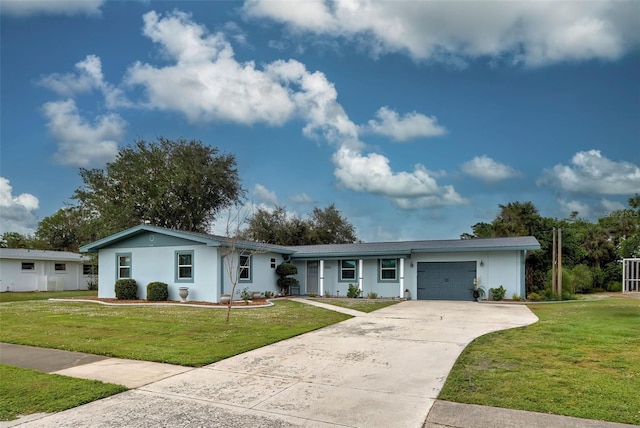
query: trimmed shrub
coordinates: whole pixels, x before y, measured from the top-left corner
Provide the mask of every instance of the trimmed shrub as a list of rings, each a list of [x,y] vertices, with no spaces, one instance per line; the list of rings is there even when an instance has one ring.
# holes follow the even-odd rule
[[[490,290],[491,300],[498,301],[503,300],[506,293],[506,291],[502,285],[498,288],[491,288]]]
[[[116,298],[120,300],[137,300],[137,282],[133,279],[118,279],[115,284],[115,290]]]
[[[347,297],[350,298],[355,298],[359,297],[360,293],[360,289],[359,289],[358,285],[353,284],[349,284],[347,293]]]
[[[147,301],[168,301],[168,285],[163,282],[152,282],[147,285]]]
[[[527,300],[531,301],[535,301],[535,302],[543,300],[542,299],[542,298],[538,293],[534,292],[532,292],[527,296]]]
[[[607,291],[612,292],[621,292],[622,290],[622,282],[620,281],[612,281],[607,284]]]
[[[276,267],[276,273],[279,277],[276,284],[280,287],[282,295],[288,295],[290,286],[295,286],[299,284],[298,280],[288,276],[297,274],[297,266],[291,263],[284,262]]]
[[[367,294],[367,298],[370,299],[377,299],[378,297],[378,293],[374,292],[370,292]]]

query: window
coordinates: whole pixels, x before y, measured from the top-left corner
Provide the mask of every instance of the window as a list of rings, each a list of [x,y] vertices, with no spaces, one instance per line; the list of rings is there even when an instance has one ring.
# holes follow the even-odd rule
[[[61,272],[66,271],[66,264],[64,263],[55,263],[54,266],[54,270],[58,272]]]
[[[193,251],[178,251],[174,254],[176,254],[176,282],[193,282],[194,278],[193,273],[193,260],[194,258]]]
[[[117,257],[117,278],[122,279],[131,278],[131,254],[119,254],[115,257]]]
[[[397,270],[398,263],[397,259],[379,259],[379,270],[380,268],[379,276],[380,281],[394,281],[398,279]]]
[[[97,275],[98,273],[98,267],[97,265],[83,264],[83,275]]]
[[[34,271],[35,269],[35,263],[33,262],[22,262],[22,270],[25,271]]]
[[[239,258],[239,282],[251,282],[251,256],[245,256],[241,255]]]
[[[342,281],[356,280],[356,260],[341,260],[340,279]]]

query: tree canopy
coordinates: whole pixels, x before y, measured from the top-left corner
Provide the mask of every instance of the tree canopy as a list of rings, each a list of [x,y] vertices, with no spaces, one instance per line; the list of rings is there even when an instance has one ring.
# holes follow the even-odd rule
[[[108,234],[142,223],[188,231],[206,231],[220,211],[240,201],[246,192],[241,187],[234,156],[219,154],[218,149],[204,144],[197,140],[188,141],[184,139],[171,140],[160,137],[154,142],[139,140],[132,146],[121,149],[113,162],[107,164],[105,169],[81,169],[80,174],[85,185],[76,190],[73,197],[91,220],[99,220],[104,224],[103,233]]]
[[[272,211],[260,207],[247,221],[248,227],[242,231],[242,238],[261,242],[289,246],[298,245],[354,243],[358,240],[354,226],[339,212],[334,203],[322,210],[316,207],[306,220],[286,212],[286,207],[278,206]]]

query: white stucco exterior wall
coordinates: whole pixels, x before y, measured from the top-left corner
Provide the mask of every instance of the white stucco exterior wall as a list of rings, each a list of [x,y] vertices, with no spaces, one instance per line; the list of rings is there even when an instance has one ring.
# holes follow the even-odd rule
[[[13,291],[17,292],[38,291],[86,290],[91,279],[90,275],[83,275],[83,264],[66,260],[57,261],[43,260],[17,259],[2,259],[0,262],[0,292]],[[22,262],[27,262],[34,263],[34,270],[22,270]],[[65,263],[65,271],[55,271],[55,263]]]

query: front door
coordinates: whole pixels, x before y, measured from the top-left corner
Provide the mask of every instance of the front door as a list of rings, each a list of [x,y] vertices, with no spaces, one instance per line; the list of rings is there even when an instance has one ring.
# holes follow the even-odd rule
[[[307,294],[312,293],[318,293],[318,269],[319,261],[307,261],[307,278],[306,282],[307,290]]]

